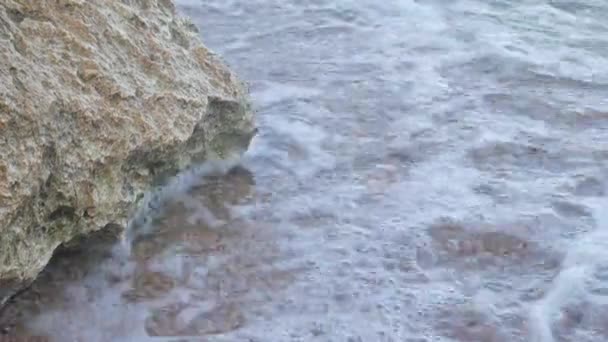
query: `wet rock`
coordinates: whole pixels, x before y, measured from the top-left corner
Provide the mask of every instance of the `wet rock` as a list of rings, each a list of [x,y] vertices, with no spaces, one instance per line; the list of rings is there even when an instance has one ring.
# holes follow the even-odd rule
[[[9,0],[0,3],[0,306],[17,290],[30,283],[47,263],[56,248],[76,236],[111,226],[124,226],[138,199],[154,184],[197,161],[238,156],[246,149],[254,133],[252,114],[243,85],[223,63],[199,42],[192,24],[178,17],[170,0],[117,1],[41,1]]]
[[[483,145],[472,149],[468,151],[468,157],[474,167],[482,171],[497,171],[503,169],[516,169],[520,168],[528,170],[543,170],[553,173],[560,173],[574,169],[580,165],[578,161],[571,160],[562,152],[551,151],[545,147],[519,143],[494,141],[495,142],[487,142]]]
[[[192,308],[187,304],[181,303],[177,303],[156,310],[147,318],[145,323],[146,331],[150,336],[201,336],[226,333],[237,329],[244,324],[244,317],[236,305],[232,304],[223,305],[215,307],[210,310],[200,313],[198,308]],[[192,318],[187,317],[194,315]]]
[[[170,291],[175,285],[173,279],[166,275],[160,272],[143,271],[138,274],[136,274],[133,280],[132,288],[123,293],[123,298],[131,302],[135,302],[146,299],[151,299],[161,297]]]
[[[457,341],[479,341],[496,342],[511,341],[511,339],[507,338],[499,325],[494,322],[491,316],[478,310],[465,308],[461,305],[446,309],[442,311],[436,321],[436,328],[445,336]]]
[[[528,273],[537,268],[544,269],[551,264],[552,268],[557,266],[550,263],[556,258],[550,251],[545,250],[536,242],[525,237],[526,229],[509,226],[491,226],[480,224],[463,224],[446,220],[441,220],[427,228],[432,241],[432,250],[436,252],[436,263],[446,266],[456,267],[459,271],[470,270],[481,270],[497,266],[503,267],[510,266],[529,268]]]

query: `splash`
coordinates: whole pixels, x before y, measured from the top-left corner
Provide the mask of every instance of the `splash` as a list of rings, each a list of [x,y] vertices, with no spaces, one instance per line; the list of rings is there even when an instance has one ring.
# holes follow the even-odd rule
[[[589,285],[593,283],[596,274],[608,265],[608,214],[605,210],[605,203],[600,203],[594,212],[598,224],[598,228],[567,244],[566,248],[567,252],[560,271],[554,279],[547,293],[530,308],[530,342],[552,342],[556,341],[553,330],[554,325],[568,320],[565,311],[568,307],[575,306],[590,300],[603,300],[599,298],[595,298],[589,290]]]
[[[134,242],[138,239],[144,237],[153,233],[154,226],[153,221],[164,213],[168,203],[179,201],[186,202],[188,190],[201,185],[205,182],[205,177],[224,175],[239,165],[242,160],[235,158],[226,160],[211,160],[185,170],[172,178],[164,185],[147,193],[142,200],[135,214],[128,224],[122,237],[121,241],[124,248],[129,252]],[[215,219],[211,213],[205,208],[198,205],[199,212],[207,221],[214,221]],[[198,206],[195,203],[190,205]]]

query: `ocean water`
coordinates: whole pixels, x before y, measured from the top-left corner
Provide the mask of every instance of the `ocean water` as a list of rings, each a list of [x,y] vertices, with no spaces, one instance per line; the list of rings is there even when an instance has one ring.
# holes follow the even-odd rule
[[[558,0],[311,0],[307,1],[177,0],[179,11],[198,25],[203,41],[249,84],[260,130],[242,162],[209,163],[176,179],[153,205],[156,209],[131,227],[136,237],[131,246],[112,242],[93,242],[87,251],[58,257],[35,284],[4,312],[7,330],[47,336],[59,341],[408,341],[509,342],[608,341],[608,48],[608,3],[601,0],[572,1]]]

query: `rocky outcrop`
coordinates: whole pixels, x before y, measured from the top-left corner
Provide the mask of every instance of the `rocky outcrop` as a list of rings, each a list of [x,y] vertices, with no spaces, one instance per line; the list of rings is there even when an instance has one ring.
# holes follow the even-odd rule
[[[247,148],[254,132],[252,116],[243,86],[226,66],[198,41],[198,34],[193,24],[178,17],[171,0],[1,0],[0,5],[0,306],[14,292],[32,280],[47,263],[55,249],[75,236],[110,226],[125,225],[137,202],[152,185],[197,161],[239,155]]]

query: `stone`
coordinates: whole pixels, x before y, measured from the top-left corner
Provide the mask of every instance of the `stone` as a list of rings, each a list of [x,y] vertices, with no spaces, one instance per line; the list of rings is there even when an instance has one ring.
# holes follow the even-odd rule
[[[189,20],[179,17],[170,0],[3,0],[0,4],[0,307],[12,295],[31,282],[46,265],[56,249],[85,234],[108,227],[125,226],[143,195],[168,177],[194,164],[211,159],[238,158],[247,149],[255,131],[246,87],[224,63],[200,42],[196,28]]]

